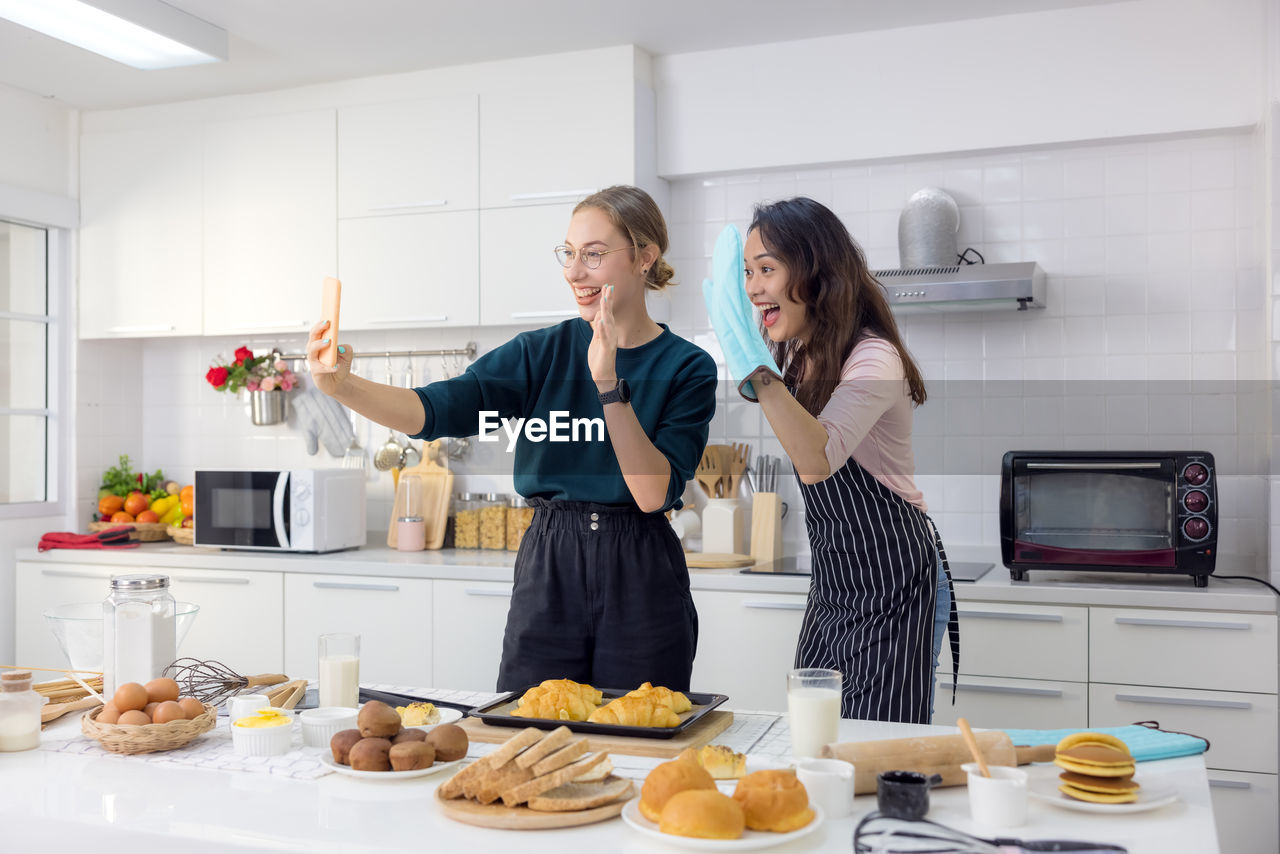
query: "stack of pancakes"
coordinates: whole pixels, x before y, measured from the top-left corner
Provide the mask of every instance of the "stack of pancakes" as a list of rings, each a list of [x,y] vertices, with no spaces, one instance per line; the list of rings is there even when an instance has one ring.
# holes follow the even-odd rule
[[[1098,733],[1084,732],[1065,737],[1056,747],[1054,763],[1065,770],[1059,776],[1061,783],[1058,790],[1073,799],[1102,804],[1136,803],[1140,786],[1132,778],[1135,771],[1135,763],[1126,744],[1114,736]]]

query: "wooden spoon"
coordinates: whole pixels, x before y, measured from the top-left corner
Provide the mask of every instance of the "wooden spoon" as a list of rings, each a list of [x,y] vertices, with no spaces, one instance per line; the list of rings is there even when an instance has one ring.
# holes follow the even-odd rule
[[[966,718],[961,717],[956,721],[967,746],[978,765],[983,777],[990,778],[991,776],[988,767],[976,741],[975,737]]]
[[[716,488],[721,475],[710,445],[704,452],[695,473],[695,477],[709,498],[716,498]]]

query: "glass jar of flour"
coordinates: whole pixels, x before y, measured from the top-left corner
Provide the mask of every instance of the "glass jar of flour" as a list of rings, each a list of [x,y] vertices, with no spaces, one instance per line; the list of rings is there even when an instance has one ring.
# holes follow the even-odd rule
[[[158,574],[127,574],[112,577],[110,594],[103,604],[103,662],[104,696],[111,697],[119,685],[128,682],[145,683],[159,676],[176,659],[176,603],[170,592],[168,575]]]

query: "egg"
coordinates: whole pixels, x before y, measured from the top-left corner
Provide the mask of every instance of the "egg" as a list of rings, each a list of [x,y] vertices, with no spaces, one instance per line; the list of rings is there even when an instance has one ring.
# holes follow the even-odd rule
[[[193,720],[205,712],[202,702],[192,697],[186,697],[177,701],[184,711],[187,719]]]
[[[186,720],[186,714],[181,705],[176,701],[167,701],[160,703],[152,715],[152,721],[158,724],[162,724],[180,720]]]
[[[160,677],[147,682],[145,686],[149,699],[156,702],[175,701],[179,700],[179,687],[177,682],[170,678]]]
[[[153,701],[147,703],[142,710],[149,718],[153,718],[155,711],[160,704],[161,703]]]
[[[114,724],[118,722],[120,713],[113,703],[107,702],[98,714],[96,718],[96,722],[107,724]]]
[[[112,704],[122,713],[133,710],[142,710],[148,702],[148,695],[145,687],[138,682],[122,683],[117,689],[112,698]]]
[[[139,710],[130,710],[121,713],[117,722],[119,725],[143,725],[150,724],[151,720],[147,717],[145,713]]]

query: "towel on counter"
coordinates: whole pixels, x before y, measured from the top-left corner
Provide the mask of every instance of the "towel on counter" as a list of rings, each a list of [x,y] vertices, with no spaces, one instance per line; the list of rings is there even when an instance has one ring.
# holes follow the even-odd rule
[[[1126,743],[1136,762],[1148,761],[1200,754],[1208,750],[1210,745],[1208,739],[1184,733],[1161,730],[1156,721],[1144,721],[1129,726],[1102,728],[1042,730],[1025,730],[1009,729],[1005,730],[1015,745],[1029,745],[1056,744],[1068,735],[1083,732],[1095,732],[1113,735]]]
[[[129,540],[131,526],[122,526],[91,534],[79,534],[71,532],[50,532],[43,534],[38,544],[38,551],[42,552],[57,548],[70,549],[105,549],[134,548],[138,546],[138,542]]]
[[[304,432],[309,456],[318,453],[319,444],[323,443],[326,450],[333,457],[343,457],[354,436],[346,408],[332,398],[312,386],[294,398],[298,427]]]

